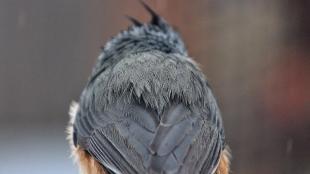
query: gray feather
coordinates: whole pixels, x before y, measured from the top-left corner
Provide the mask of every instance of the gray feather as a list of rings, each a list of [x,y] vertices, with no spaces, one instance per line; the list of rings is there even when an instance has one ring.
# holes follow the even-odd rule
[[[153,15],[152,22],[142,25],[132,18],[129,18],[136,24],[122,32],[107,43],[100,56],[87,85],[81,94],[80,105],[74,124],[75,143],[84,149],[98,161],[104,167],[114,173],[132,174],[139,173],[160,174],[195,173],[211,174],[218,163],[220,153],[225,144],[224,131],[219,110],[213,95],[202,72],[188,56],[181,38],[170,26],[145,4],[146,9]]]

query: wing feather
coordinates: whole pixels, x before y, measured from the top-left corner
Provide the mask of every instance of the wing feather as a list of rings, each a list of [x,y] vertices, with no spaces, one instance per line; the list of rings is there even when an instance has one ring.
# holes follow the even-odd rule
[[[206,120],[204,114],[209,114],[198,111],[199,109],[192,110],[187,106],[181,103],[168,105],[162,114],[157,114],[142,103],[134,102],[130,104],[118,102],[97,115],[89,115],[76,120],[75,125],[75,130],[79,136],[78,141],[83,142],[85,150],[89,153],[106,168],[115,173],[131,174],[138,173],[165,173],[169,174],[182,173],[198,173],[211,174],[216,167],[222,147],[219,128],[212,124]]]

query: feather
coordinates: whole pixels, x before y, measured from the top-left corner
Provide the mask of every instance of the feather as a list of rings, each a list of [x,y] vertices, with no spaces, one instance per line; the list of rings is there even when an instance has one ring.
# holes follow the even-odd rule
[[[143,25],[141,22],[134,18],[130,16],[126,15],[126,18],[134,24],[134,25],[139,27]]]
[[[142,0],[140,0],[140,2],[147,11],[148,11],[152,18],[150,23],[154,25],[159,25],[161,20],[159,15],[151,8]]]

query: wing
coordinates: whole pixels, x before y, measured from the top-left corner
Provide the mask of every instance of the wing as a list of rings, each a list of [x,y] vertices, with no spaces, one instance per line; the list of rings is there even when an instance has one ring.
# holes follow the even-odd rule
[[[131,174],[138,173],[165,173],[169,174],[180,173],[198,173],[211,174],[217,165],[222,145],[220,130],[206,115],[210,115],[210,110],[192,107],[187,106],[181,103],[175,103],[171,104],[160,114],[148,107],[142,102],[133,102],[130,104],[123,102],[117,102],[109,107],[103,112],[87,112],[80,110],[78,118],[75,121],[74,128],[77,138],[77,144],[81,145],[84,149],[106,168],[115,173]]]

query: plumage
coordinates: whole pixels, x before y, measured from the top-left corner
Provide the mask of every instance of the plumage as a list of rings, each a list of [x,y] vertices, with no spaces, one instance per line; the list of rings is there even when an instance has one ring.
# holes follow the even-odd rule
[[[133,18],[128,18],[135,24],[110,40],[105,46],[91,75],[87,85],[80,96],[79,105],[73,114],[75,118],[72,121],[72,142],[75,147],[81,149],[94,159],[109,173],[133,174],[138,173],[161,174],[192,173],[214,174],[220,161],[222,151],[225,149],[225,137],[220,112],[207,81],[203,74],[194,62],[188,55],[184,45],[178,33],[148,6],[142,3],[152,17],[151,22],[144,24]]]
[[[139,27],[143,25],[141,22],[134,18],[130,16],[126,16],[128,20],[130,20],[135,26]]]

